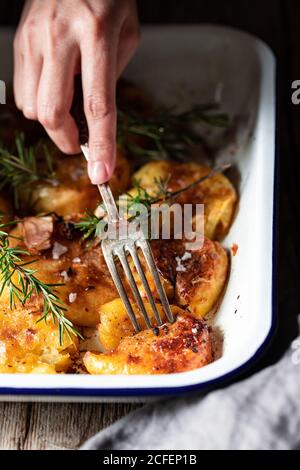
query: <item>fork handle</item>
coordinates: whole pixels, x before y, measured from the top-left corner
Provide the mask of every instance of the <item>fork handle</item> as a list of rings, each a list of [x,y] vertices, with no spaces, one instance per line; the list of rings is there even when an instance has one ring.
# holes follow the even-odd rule
[[[120,218],[117,206],[109,184],[105,183],[98,185],[98,187],[99,191],[106,209],[108,216],[109,223],[110,222],[117,222]]]
[[[120,218],[117,206],[113,195],[110,187],[108,183],[103,183],[105,184],[101,184],[97,185],[99,191],[106,209],[108,216],[108,221],[111,222],[117,222]],[[89,151],[88,144],[85,144],[80,146],[83,154],[87,161],[89,161]]]

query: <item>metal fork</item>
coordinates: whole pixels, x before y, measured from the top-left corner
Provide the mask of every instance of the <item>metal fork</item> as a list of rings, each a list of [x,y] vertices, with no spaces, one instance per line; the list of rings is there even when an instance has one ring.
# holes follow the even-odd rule
[[[119,259],[135,299],[137,305],[144,318],[147,328],[152,328],[163,325],[161,316],[158,310],[147,279],[139,256],[138,249],[142,252],[147,265],[151,274],[165,314],[169,322],[174,322],[174,317],[171,311],[170,306],[155,263],[150,245],[141,229],[135,231],[131,238],[113,240],[106,238],[101,242],[101,246],[104,257],[111,275],[121,299],[124,304],[128,314],[136,332],[140,331],[141,327],[136,317],[129,297],[127,293],[117,268],[116,259]],[[108,183],[97,185],[108,215],[108,223],[117,224],[122,221],[114,198]],[[134,265],[141,280],[157,324],[152,325],[128,261],[128,255],[132,258]],[[82,151],[86,159],[89,160],[89,150],[87,144],[81,146]]]

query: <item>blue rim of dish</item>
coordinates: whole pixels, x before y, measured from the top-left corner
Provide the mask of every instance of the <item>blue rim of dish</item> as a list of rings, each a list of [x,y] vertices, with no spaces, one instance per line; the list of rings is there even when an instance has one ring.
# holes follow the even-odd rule
[[[241,374],[244,373],[260,359],[266,351],[276,331],[277,325],[277,262],[279,199],[279,164],[278,135],[277,130],[279,126],[278,99],[278,75],[276,69],[275,82],[275,157],[274,174],[273,197],[273,225],[272,230],[273,234],[272,249],[272,317],[270,330],[265,340],[250,359],[240,366],[233,370],[215,379],[210,380],[203,383],[176,387],[152,387],[137,389],[113,389],[101,388],[97,389],[67,388],[28,388],[0,387],[0,396],[16,396],[65,397],[86,397],[97,398],[104,397],[128,398],[132,397],[141,398],[165,396],[169,395],[176,396],[199,391],[208,390],[216,385],[222,385]]]

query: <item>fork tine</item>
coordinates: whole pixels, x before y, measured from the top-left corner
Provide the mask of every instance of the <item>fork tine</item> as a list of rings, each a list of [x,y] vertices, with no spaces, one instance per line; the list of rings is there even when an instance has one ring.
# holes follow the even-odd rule
[[[137,270],[140,277],[148,299],[150,304],[156,320],[159,326],[160,326],[164,323],[163,322],[159,313],[154,299],[147,279],[142,266],[139,258],[136,251],[136,247],[131,248],[130,246],[129,251],[131,256],[133,260]]]
[[[142,313],[145,320],[148,329],[152,328],[150,319],[147,312],[141,296],[136,284],[136,283],[129,265],[124,247],[123,247],[119,250],[115,251],[121,263],[125,273],[130,286],[133,292],[136,301],[141,312]]]
[[[141,328],[137,320],[130,301],[124,287],[116,266],[113,256],[110,251],[109,247],[107,247],[104,240],[102,243],[102,247],[103,255],[107,264],[109,270],[112,277],[121,299],[122,299],[131,321],[134,327],[136,332],[141,331]]]
[[[171,311],[170,307],[169,302],[164,289],[162,285],[160,277],[157,270],[151,249],[149,244],[146,239],[141,238],[136,242],[138,247],[140,247],[146,260],[149,269],[153,277],[157,291],[160,297],[161,302],[164,310],[169,321],[172,323],[174,322],[174,317]]]

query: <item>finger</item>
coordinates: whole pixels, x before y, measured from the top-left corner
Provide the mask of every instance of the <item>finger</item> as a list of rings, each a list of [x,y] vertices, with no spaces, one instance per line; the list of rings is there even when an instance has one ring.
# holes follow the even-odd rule
[[[37,105],[38,115],[38,119],[44,127],[50,137],[56,144],[62,152],[70,154],[80,152],[78,130],[76,124],[70,113],[71,106],[74,92],[74,76],[78,53],[73,46],[70,53],[68,47],[65,51],[47,52],[45,56],[39,85]]]
[[[38,90],[42,67],[42,57],[33,53],[33,51],[25,50],[23,62],[22,75],[23,80],[22,91],[22,108],[24,116],[29,119],[36,120],[37,118],[37,100]]]
[[[31,7],[31,1],[27,1],[24,6],[21,17],[19,23],[18,29],[15,35],[13,44],[14,58],[14,70],[13,81],[14,95],[16,106],[22,111],[23,85],[23,58],[24,60],[23,45],[27,42],[27,38],[28,37],[24,38],[24,33],[22,33],[24,23],[26,19],[28,13]]]
[[[82,77],[84,101],[84,108],[89,130],[89,137],[90,159],[88,166],[89,174],[91,181],[95,184],[100,184],[107,181],[111,176],[115,167],[116,151],[116,107],[115,103],[116,83],[116,56],[117,40],[105,36],[96,40],[82,41],[81,47]]]

